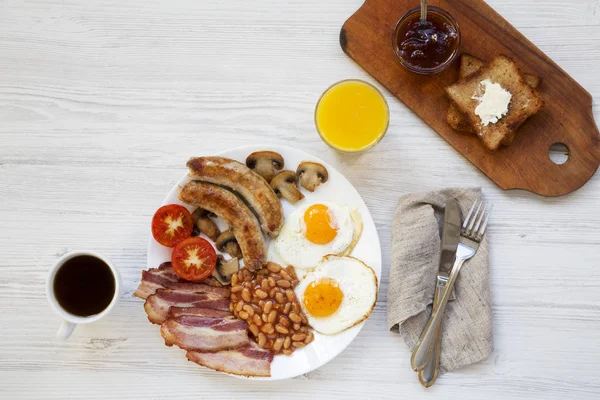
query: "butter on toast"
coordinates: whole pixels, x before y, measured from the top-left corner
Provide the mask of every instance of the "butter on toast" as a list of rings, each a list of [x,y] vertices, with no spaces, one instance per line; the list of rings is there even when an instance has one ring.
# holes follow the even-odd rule
[[[468,120],[471,126],[487,148],[494,151],[504,142],[511,142],[518,128],[530,117],[537,113],[543,105],[543,100],[538,93],[526,83],[526,79],[516,63],[507,56],[500,56],[492,60],[489,64],[470,76],[446,88],[447,95],[457,108]],[[508,113],[497,122],[484,127],[479,117],[475,114],[475,110],[479,103],[473,96],[480,93],[480,82],[487,79],[498,84],[511,93],[512,97],[508,107]],[[472,61],[468,65],[475,65]]]

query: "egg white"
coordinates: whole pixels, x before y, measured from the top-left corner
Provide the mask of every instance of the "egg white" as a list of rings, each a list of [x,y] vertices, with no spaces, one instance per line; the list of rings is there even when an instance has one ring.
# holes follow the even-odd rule
[[[372,268],[368,266],[361,261],[352,257],[343,257],[330,255],[323,258],[318,266],[310,270],[297,270],[300,282],[295,289],[295,293],[308,320],[313,329],[321,334],[330,335],[336,334],[348,329],[368,318],[376,303],[378,288],[377,278]],[[309,284],[327,277],[337,282],[343,294],[343,298],[339,307],[332,315],[325,317],[316,317],[311,315],[304,305],[304,293]]]
[[[362,231],[362,220],[359,213],[345,205],[329,202],[320,202],[312,204],[305,204],[296,210],[287,218],[284,226],[278,237],[270,243],[269,250],[270,258],[282,260],[284,264],[293,266],[301,269],[314,268],[325,255],[333,254],[338,255],[347,255],[356,243]],[[322,245],[310,242],[305,236],[306,227],[304,220],[305,211],[314,204],[322,204],[328,207],[332,220],[336,227],[337,233],[334,239],[330,242]]]

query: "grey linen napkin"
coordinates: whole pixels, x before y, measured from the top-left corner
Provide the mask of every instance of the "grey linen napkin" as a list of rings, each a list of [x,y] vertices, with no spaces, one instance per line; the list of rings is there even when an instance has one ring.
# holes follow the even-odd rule
[[[434,295],[440,252],[440,238],[444,207],[448,198],[456,198],[461,208],[464,219],[475,199],[481,198],[481,188],[462,189],[452,188],[433,192],[413,194],[401,197],[394,218],[392,232],[392,255],[388,293],[387,320],[389,329],[400,334],[408,348],[412,351],[429,318]],[[441,372],[451,371],[487,358],[493,352],[493,326],[489,280],[488,241],[485,237],[476,255],[463,266],[454,288],[453,297],[447,307],[443,323],[440,365]]]

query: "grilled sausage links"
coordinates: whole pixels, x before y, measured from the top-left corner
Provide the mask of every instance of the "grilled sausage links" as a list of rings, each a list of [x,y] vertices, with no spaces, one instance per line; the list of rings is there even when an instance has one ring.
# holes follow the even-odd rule
[[[191,179],[215,184],[229,188],[243,197],[248,204],[254,211],[260,222],[263,232],[272,237],[276,237],[280,231],[284,220],[281,202],[268,183],[259,175],[245,165],[234,160],[222,157],[198,157],[189,159],[187,165],[190,171],[189,175]]]
[[[197,206],[209,211],[224,219],[232,230],[243,255],[245,267],[252,271],[262,268],[266,261],[266,243],[256,216],[240,198],[225,188],[209,183],[192,181],[187,183],[180,191],[179,198],[183,202]]]

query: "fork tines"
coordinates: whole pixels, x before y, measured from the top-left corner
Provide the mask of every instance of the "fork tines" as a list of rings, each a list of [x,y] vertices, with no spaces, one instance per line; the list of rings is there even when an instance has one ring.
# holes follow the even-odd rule
[[[478,199],[473,204],[463,224],[461,231],[461,235],[466,237],[474,241],[479,242],[483,239],[483,236],[487,228],[488,222],[494,205],[489,205]],[[476,205],[477,207],[475,212]]]

